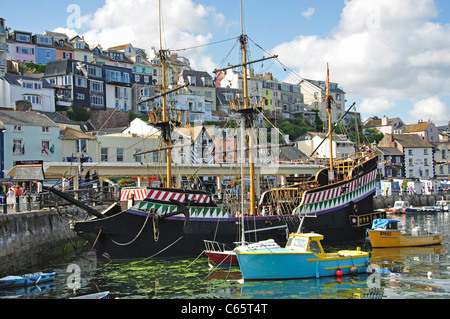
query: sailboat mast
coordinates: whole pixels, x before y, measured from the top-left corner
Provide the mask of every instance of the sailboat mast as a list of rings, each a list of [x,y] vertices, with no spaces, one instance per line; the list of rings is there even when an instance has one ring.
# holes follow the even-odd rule
[[[172,185],[171,160],[171,140],[169,132],[164,132],[164,143],[167,148],[166,153],[166,187],[170,188]],[[165,53],[162,48],[162,39],[161,24],[162,26],[161,17],[161,0],[159,0],[159,22],[160,44],[160,50],[159,55],[162,68],[162,92],[166,92],[166,58]],[[162,123],[168,123],[169,121],[168,117],[167,102],[167,96],[163,94],[162,99],[163,103],[162,118]],[[169,130],[168,126],[162,130]]]
[[[243,56],[243,87],[244,105],[244,109],[249,109],[248,84],[247,59],[247,37],[243,33],[243,21],[242,0],[240,1],[241,23],[241,33],[240,40]],[[253,132],[249,132],[249,161],[250,195],[250,215],[255,215],[255,165],[254,152],[252,151],[254,146],[254,136]],[[250,112],[250,117],[249,122],[253,121],[253,117]],[[250,124],[250,128],[252,127]]]

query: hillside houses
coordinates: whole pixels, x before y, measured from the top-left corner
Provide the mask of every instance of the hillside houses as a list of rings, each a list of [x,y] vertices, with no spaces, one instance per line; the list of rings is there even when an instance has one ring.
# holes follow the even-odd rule
[[[82,155],[90,161],[132,162],[153,163],[164,161],[165,157],[152,153],[133,158],[132,153],[157,146],[158,131],[146,121],[140,119],[130,120],[130,115],[146,116],[161,106],[162,98],[148,99],[160,93],[163,79],[159,53],[153,49],[149,52],[128,42],[107,48],[87,43],[82,36],[69,37],[63,33],[45,31],[41,33],[19,30],[7,30],[4,19],[0,17],[0,111],[5,112],[26,112],[27,117],[38,116],[30,114],[42,113],[53,125],[35,125],[34,131],[50,129],[53,133],[48,136],[21,134],[28,156],[31,145],[38,144],[49,149],[54,145],[52,155],[43,160],[73,161]],[[237,161],[235,134],[228,128],[211,127],[209,122],[224,123],[231,119],[236,120],[240,115],[232,110],[236,104],[243,105],[243,72],[231,69],[214,74],[201,70],[193,70],[188,59],[174,52],[165,51],[167,63],[166,87],[171,88],[188,83],[187,87],[168,95],[168,107],[183,114],[181,124],[192,127],[181,130],[172,137],[179,144],[192,143],[191,149],[181,148],[173,152],[186,163],[233,163]],[[444,136],[432,122],[405,123],[399,118],[384,118],[371,117],[364,124],[364,128],[376,128],[385,136],[378,146],[380,178],[432,178],[447,179],[449,175],[448,126]],[[269,72],[259,74],[249,67],[248,89],[251,102],[262,106],[263,112],[256,119],[261,126],[264,119],[301,119],[314,123],[317,116],[326,121],[325,79],[305,79],[296,84],[279,81]],[[295,157],[309,156],[325,136],[321,133],[309,132],[295,141],[297,147],[279,155],[286,161],[295,162]],[[20,157],[17,150],[22,149],[16,135],[15,153],[8,154],[10,139],[16,128],[5,119],[0,118],[2,133],[2,172],[9,169],[13,162]],[[330,87],[334,123],[346,112],[346,91],[336,82],[332,82]],[[356,151],[356,145],[344,135],[334,135],[334,158],[345,158]],[[30,72],[17,75],[24,67],[23,61],[46,67],[43,73]],[[330,157],[328,146],[325,142],[313,157],[324,161]],[[76,120],[69,124],[56,121],[50,114],[57,112]],[[115,133],[106,133],[104,125],[106,121],[114,122]],[[359,118],[359,114],[350,112],[343,123],[348,125],[351,117]],[[78,111],[90,119],[75,116]],[[35,156],[41,159],[42,149]],[[56,134],[53,124],[60,128]]]

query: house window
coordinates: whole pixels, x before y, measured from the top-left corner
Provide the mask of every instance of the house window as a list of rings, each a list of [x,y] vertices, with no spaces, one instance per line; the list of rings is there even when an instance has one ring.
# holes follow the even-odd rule
[[[89,65],[88,68],[88,73],[90,76],[101,77],[102,77],[102,69],[99,67],[97,67]]]
[[[97,95],[91,95],[90,98],[90,102],[92,106],[102,106],[104,105],[103,96]]]
[[[413,153],[412,149],[409,149],[408,151],[408,155],[413,155]]]
[[[23,155],[24,153],[24,149],[23,144],[21,139],[14,139],[13,142],[13,155]]]
[[[81,139],[76,141],[76,150],[74,150],[78,153],[83,153],[87,152],[88,140],[86,139]]]
[[[116,151],[117,155],[116,154],[117,158],[117,162],[123,162],[124,159],[123,154],[123,150],[125,149],[121,148],[117,148],[117,153]]]
[[[33,48],[29,48],[21,47],[17,46],[19,47],[16,47],[16,52],[20,54],[32,55],[34,54],[34,50]]]
[[[142,158],[142,155],[136,155],[135,158],[135,162],[141,162]],[[142,151],[142,149],[135,149],[135,153],[138,153]]]
[[[30,42],[30,37],[29,35],[21,34],[16,34],[16,41]]]
[[[49,127],[47,126],[43,126],[42,129],[42,133],[49,133]]]
[[[66,59],[72,59],[72,53],[64,52],[63,53],[63,58]]]
[[[79,100],[84,100],[85,99],[85,95],[81,93],[77,93],[76,98]]]
[[[90,83],[90,90],[97,92],[103,92],[103,82],[95,81],[91,80]]]
[[[130,83],[130,77],[128,73],[123,73],[122,80],[123,83]]]
[[[33,104],[41,104],[41,100],[40,96],[34,95],[24,95],[24,100],[30,101]]]
[[[101,150],[101,161],[104,162],[104,161],[107,162],[108,160],[108,148],[102,147]]]
[[[428,155],[428,149],[424,149],[424,155]]]
[[[70,76],[64,76],[63,79],[63,85],[72,85],[72,77]]]
[[[87,87],[87,80],[85,78],[77,77],[75,79],[76,86],[81,87]]]

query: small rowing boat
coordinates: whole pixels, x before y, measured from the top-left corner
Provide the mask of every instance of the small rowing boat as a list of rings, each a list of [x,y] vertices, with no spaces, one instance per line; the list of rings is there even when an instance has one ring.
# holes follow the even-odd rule
[[[48,273],[36,272],[38,273],[33,273],[16,276],[7,276],[0,279],[0,288],[11,287],[24,286],[41,283],[53,280],[55,276],[55,272]]]
[[[106,292],[101,292],[95,293],[79,296],[73,297],[69,299],[109,299],[109,291],[104,291]]]
[[[418,226],[414,227],[411,231],[411,233],[405,233],[398,229],[399,220],[387,219],[377,219],[373,221],[372,228],[368,232],[371,244],[373,248],[390,247],[399,247],[422,246],[433,245],[441,243],[443,240],[443,233],[432,233],[425,230]]]

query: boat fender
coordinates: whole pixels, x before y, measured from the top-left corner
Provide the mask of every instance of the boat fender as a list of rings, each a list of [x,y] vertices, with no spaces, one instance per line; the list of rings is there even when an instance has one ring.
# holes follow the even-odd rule
[[[354,266],[350,268],[350,274],[354,275],[358,274],[358,270],[357,267]]]
[[[341,269],[337,269],[335,273],[337,277],[341,277],[343,274],[342,270]]]

